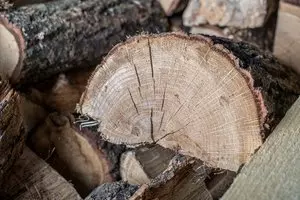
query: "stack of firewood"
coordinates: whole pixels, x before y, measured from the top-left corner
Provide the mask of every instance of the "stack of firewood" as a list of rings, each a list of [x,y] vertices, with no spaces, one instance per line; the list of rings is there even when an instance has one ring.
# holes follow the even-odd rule
[[[240,0],[238,4],[230,1],[182,0],[108,0],[66,0],[16,7],[8,7],[1,3],[0,26],[0,199],[147,199],[177,199],[219,199],[224,195],[243,166],[248,162],[279,123],[300,94],[300,76],[295,72],[279,63],[268,50],[272,50],[274,38],[278,1],[251,1]],[[190,33],[204,33],[207,35],[186,35],[184,27],[190,27]],[[168,33],[172,28],[180,31],[175,33]],[[179,27],[174,23],[179,18]],[[240,40],[254,43],[250,44]]]

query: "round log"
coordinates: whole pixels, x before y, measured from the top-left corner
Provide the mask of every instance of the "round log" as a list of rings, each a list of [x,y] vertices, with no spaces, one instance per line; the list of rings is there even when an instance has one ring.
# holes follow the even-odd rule
[[[91,77],[86,90],[81,99],[78,111],[98,121],[100,125],[98,129],[105,139],[117,144],[125,144],[129,146],[136,146],[147,143],[157,143],[164,147],[177,150],[184,154],[198,158],[211,167],[237,171],[241,165],[249,160],[251,156],[262,143],[264,135],[269,133],[277,124],[289,107],[300,93],[299,77],[276,63],[272,57],[268,57],[250,45],[240,45],[229,40],[199,36],[189,36],[178,34],[162,34],[160,35],[148,35],[131,38],[126,42],[116,46],[97,68]],[[235,54],[215,42],[228,46]]]
[[[0,34],[1,38],[0,45],[0,73],[4,74],[16,86],[24,87],[40,81],[73,68],[86,67],[93,67],[98,64],[102,56],[106,54],[114,45],[123,40],[129,35],[133,35],[139,32],[163,32],[168,30],[168,23],[159,4],[156,0],[125,1],[119,0],[89,0],[85,1],[77,0],[67,0],[65,1],[55,1],[45,4],[38,4],[17,8],[8,12],[0,13]]]

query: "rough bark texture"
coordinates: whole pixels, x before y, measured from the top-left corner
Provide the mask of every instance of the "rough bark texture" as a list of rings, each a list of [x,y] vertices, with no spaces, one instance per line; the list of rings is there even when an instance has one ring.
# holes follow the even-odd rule
[[[234,42],[231,40],[223,38],[210,37],[215,44],[221,44],[235,55],[239,59],[240,67],[248,71],[251,75],[253,79],[255,88],[259,88],[262,94],[264,102],[268,112],[264,127],[265,136],[268,136],[284,116],[287,111],[296,100],[300,93],[300,78],[298,74],[292,70],[280,64],[275,57],[268,52],[265,52],[256,47],[244,42]]]
[[[5,180],[5,184],[1,188],[3,193],[1,193],[0,198],[3,200],[9,200],[13,199],[18,200],[48,199],[80,200],[80,197],[76,191],[69,182],[62,177],[44,161],[36,155],[27,147],[26,147],[21,157],[17,161],[12,168],[12,172],[10,176]]]
[[[243,168],[228,191],[225,194],[222,199],[225,200],[268,199],[300,199],[300,176],[299,178],[300,170],[299,166],[300,164],[300,140],[299,136],[300,130],[300,97],[286,114],[286,115],[267,140],[254,156],[252,160]]]
[[[25,140],[26,135],[23,128],[22,123],[22,117],[20,113],[19,106],[19,95],[14,91],[10,87],[7,83],[0,78],[0,188],[5,176],[8,174],[11,169],[11,167],[15,161],[20,155],[22,151]]]
[[[75,0],[67,0],[44,4],[22,7],[7,13],[3,13],[4,17],[22,31],[26,43],[25,52],[26,57],[23,62],[23,66],[17,66],[21,69],[21,74],[15,76],[13,82],[18,85],[34,83],[71,68],[80,67],[94,67],[108,51],[115,44],[123,40],[128,36],[142,31],[149,32],[162,32],[167,30],[168,25],[159,4],[156,0],[140,0],[136,1],[118,0],[89,0],[85,1]]]
[[[85,200],[126,200],[130,198],[138,188],[138,186],[136,185],[131,185],[125,182],[121,181],[119,182],[117,182],[104,184],[98,187],[91,192],[88,197],[85,198]]]

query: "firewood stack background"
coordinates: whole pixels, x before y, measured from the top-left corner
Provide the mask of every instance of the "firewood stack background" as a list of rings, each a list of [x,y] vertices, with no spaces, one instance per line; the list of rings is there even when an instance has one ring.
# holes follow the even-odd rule
[[[298,55],[300,51],[300,2],[296,0],[91,0],[22,0],[10,1],[0,0],[0,199],[29,199],[144,200],[158,199],[165,200],[262,199],[300,199],[300,193],[300,98],[300,61]]]

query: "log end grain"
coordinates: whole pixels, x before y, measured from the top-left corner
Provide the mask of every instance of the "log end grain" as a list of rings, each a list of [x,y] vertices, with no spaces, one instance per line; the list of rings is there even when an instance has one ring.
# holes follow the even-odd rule
[[[236,171],[242,163],[246,162],[262,142],[261,134],[266,112],[260,91],[253,88],[253,82],[249,73],[240,68],[238,61],[231,53],[220,45],[213,45],[209,39],[201,36],[191,37],[179,34],[161,34],[163,35],[135,37],[115,47],[104,60],[91,77],[86,91],[82,97],[79,108],[80,112],[91,117],[101,123],[98,131],[108,140],[114,143],[136,146],[145,143],[157,143],[163,146],[203,160],[212,166]]]

